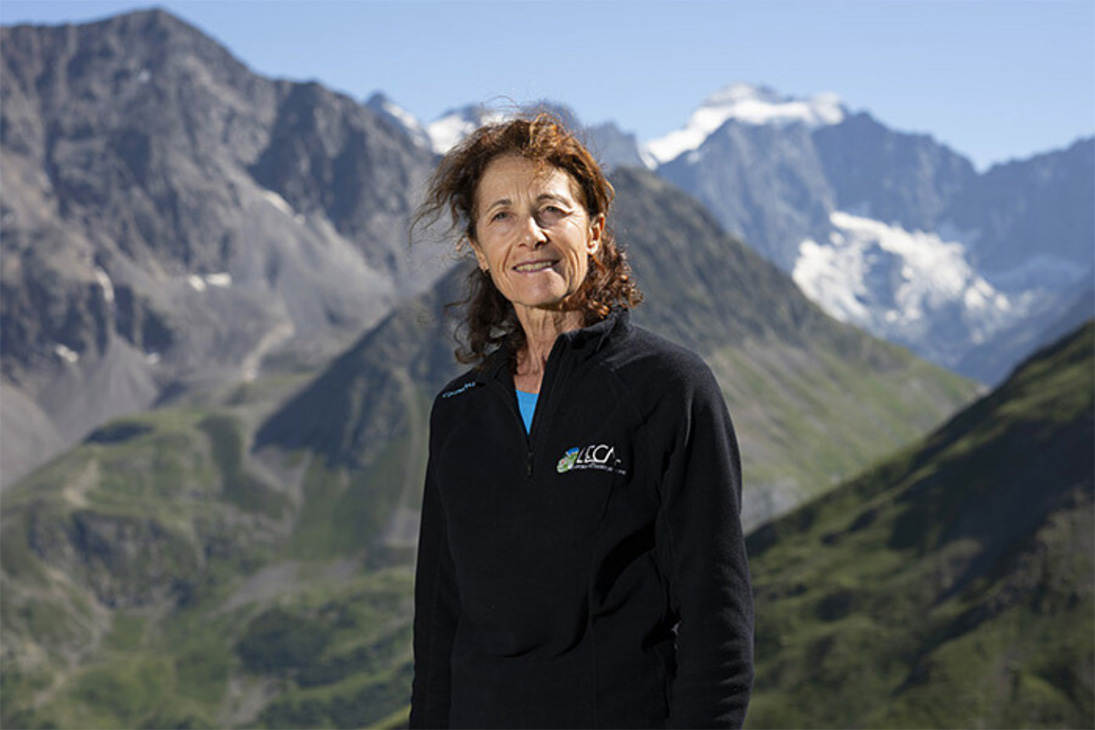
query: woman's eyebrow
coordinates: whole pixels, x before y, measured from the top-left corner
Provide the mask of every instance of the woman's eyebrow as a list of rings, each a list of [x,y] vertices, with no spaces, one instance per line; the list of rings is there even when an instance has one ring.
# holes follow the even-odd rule
[[[512,204],[512,200],[508,198],[503,198],[495,201],[490,204],[483,209],[486,211],[498,206],[504,206]]]
[[[543,193],[537,197],[537,202],[548,200],[565,203],[569,204],[570,200],[568,198],[558,194],[548,193]]]

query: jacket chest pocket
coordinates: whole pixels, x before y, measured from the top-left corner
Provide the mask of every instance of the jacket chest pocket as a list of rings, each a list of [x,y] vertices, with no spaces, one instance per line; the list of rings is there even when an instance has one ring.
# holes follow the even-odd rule
[[[556,449],[540,456],[533,485],[533,492],[529,496],[533,508],[530,515],[538,524],[550,525],[558,529],[561,534],[573,536],[595,531],[605,518],[614,490],[623,488],[628,478],[627,455],[619,445],[603,440]]]

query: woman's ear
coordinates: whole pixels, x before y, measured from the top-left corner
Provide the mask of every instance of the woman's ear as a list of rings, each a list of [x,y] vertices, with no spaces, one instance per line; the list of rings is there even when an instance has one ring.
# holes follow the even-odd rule
[[[477,260],[478,265],[481,270],[485,272],[489,271],[489,265],[488,260],[475,240],[469,235],[467,239],[474,254]]]
[[[588,251],[590,255],[595,255],[600,248],[605,226],[605,216],[602,212],[591,220],[589,238],[587,242]]]

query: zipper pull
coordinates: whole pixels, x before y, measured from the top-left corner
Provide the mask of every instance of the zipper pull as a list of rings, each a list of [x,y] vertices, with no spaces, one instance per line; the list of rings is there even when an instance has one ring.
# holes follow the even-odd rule
[[[533,471],[533,452],[530,450],[527,455],[527,476],[531,478]]]

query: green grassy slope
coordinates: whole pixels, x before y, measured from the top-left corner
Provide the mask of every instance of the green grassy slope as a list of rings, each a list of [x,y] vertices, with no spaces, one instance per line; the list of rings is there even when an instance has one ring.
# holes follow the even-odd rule
[[[1089,324],[1069,338],[1035,355],[996,391],[969,407],[925,440],[834,491],[751,534],[749,544],[757,605],[757,682],[748,724],[753,727],[1092,727],[1095,722],[1095,522],[1092,511],[1095,380],[1093,325]]]
[[[390,518],[404,489],[398,443],[349,480],[313,464],[265,464],[248,455],[253,404],[237,393],[232,405],[161,410],[113,422],[3,495],[0,613],[3,629],[0,718],[2,727],[354,727],[382,724],[406,705],[410,678],[411,547],[390,535]]]

